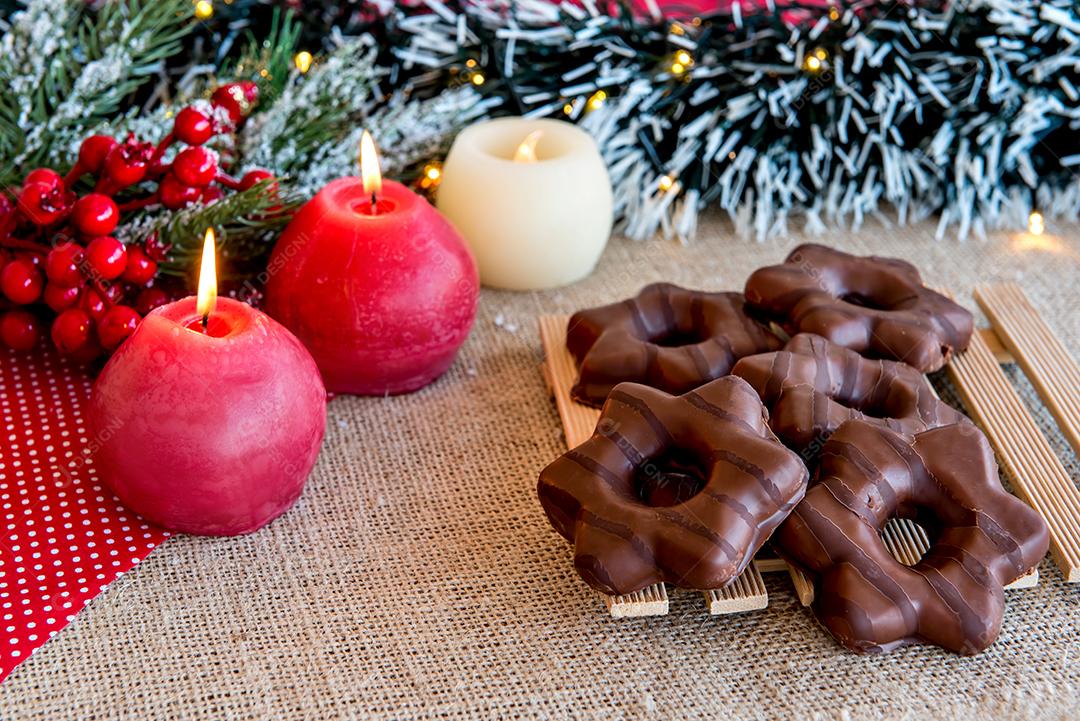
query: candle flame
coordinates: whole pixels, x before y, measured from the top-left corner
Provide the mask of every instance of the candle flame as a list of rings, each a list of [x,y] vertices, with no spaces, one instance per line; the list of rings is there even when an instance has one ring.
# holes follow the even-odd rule
[[[382,189],[382,181],[378,154],[373,140],[369,132],[365,130],[362,135],[360,146],[360,161],[362,181],[365,194],[370,195],[373,200]]]
[[[214,309],[216,305],[217,293],[216,266],[216,247],[215,236],[212,228],[208,228],[205,235],[204,240],[198,286],[197,301],[197,312],[202,317],[204,328],[209,315]]]
[[[521,143],[518,147],[513,158],[514,162],[525,163],[534,163],[538,161],[536,151],[536,147],[543,133],[541,130],[535,130],[528,135]]]
[[[1030,233],[1034,236],[1041,236],[1045,230],[1045,222],[1042,214],[1036,210],[1030,213],[1028,220],[1028,228]]]

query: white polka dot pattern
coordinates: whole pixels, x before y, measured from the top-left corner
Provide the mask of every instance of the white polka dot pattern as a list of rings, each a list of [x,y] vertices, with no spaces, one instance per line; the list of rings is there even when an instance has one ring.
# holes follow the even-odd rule
[[[0,449],[0,628],[0,680],[73,619],[76,613],[120,576],[143,559],[169,535],[126,509],[98,480],[90,455],[94,442],[86,427],[84,413],[92,383],[83,370],[46,349],[27,354],[0,348]]]

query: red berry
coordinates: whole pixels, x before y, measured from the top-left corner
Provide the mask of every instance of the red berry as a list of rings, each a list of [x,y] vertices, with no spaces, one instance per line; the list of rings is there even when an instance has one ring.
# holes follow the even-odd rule
[[[115,229],[119,220],[119,211],[117,205],[109,196],[98,193],[91,193],[81,198],[75,203],[72,213],[72,221],[81,234],[88,236],[96,236],[107,235]]]
[[[228,113],[233,123],[237,124],[250,113],[258,99],[258,89],[256,84],[250,81],[242,81],[227,84],[218,88],[211,96],[211,102],[225,109]]]
[[[25,183],[18,197],[18,207],[33,224],[40,226],[49,225],[61,219],[70,208],[74,198],[74,194],[66,192],[62,185],[52,186],[46,183],[39,182]]]
[[[102,354],[103,350],[92,333],[89,338],[82,347],[71,353],[70,357],[73,362],[85,365],[90,363]]]
[[[122,278],[126,281],[138,286],[143,286],[153,278],[157,270],[157,262],[148,256],[144,250],[136,245],[127,249],[127,259]]]
[[[102,171],[106,157],[113,148],[117,145],[117,141],[112,137],[104,135],[94,135],[85,139],[80,146],[78,157],[78,163],[87,172],[97,175]]]
[[[55,247],[48,253],[45,263],[45,271],[49,280],[61,286],[77,286],[83,278],[80,268],[84,258],[83,249],[77,244],[73,242],[66,242]]]
[[[241,179],[239,184],[241,190],[247,190],[262,181],[274,178],[274,175],[269,171],[261,169],[257,169],[246,172]],[[271,186],[271,190],[276,190],[276,183]]]
[[[203,144],[214,135],[213,123],[207,115],[194,107],[189,106],[184,108],[178,113],[174,122],[174,134],[176,138],[185,143],[195,146]]]
[[[162,242],[158,233],[154,230],[146,239],[144,243],[144,248],[148,256],[156,261],[161,261],[165,259],[171,246],[167,246]]]
[[[148,314],[156,308],[169,302],[169,297],[167,293],[159,288],[151,287],[141,291],[137,297],[135,306],[137,311],[144,316]]]
[[[203,147],[196,146],[185,149],[178,154],[172,164],[172,173],[182,182],[188,185],[202,187],[212,182],[217,173],[217,158],[213,152]]]
[[[90,316],[85,312],[76,308],[69,308],[60,313],[53,322],[51,329],[51,337],[56,347],[63,353],[72,353],[85,346],[90,339],[92,324]]]
[[[221,188],[215,185],[208,185],[200,192],[200,199],[204,205],[210,205],[220,200],[224,197],[224,193]]]
[[[18,351],[27,351],[32,349],[37,343],[39,336],[39,322],[36,316],[25,310],[17,309],[6,312],[0,318],[0,340],[7,346]]]
[[[105,297],[110,306],[119,303],[125,294],[125,288],[123,284],[118,283],[114,283],[105,287]]]
[[[43,294],[43,301],[55,312],[59,312],[76,304],[80,298],[81,292],[81,288],[77,286],[69,287],[57,284],[52,281],[46,284]]]
[[[98,321],[107,312],[109,305],[102,294],[98,289],[88,288],[81,296],[79,302],[78,307],[86,313],[93,321]]]
[[[86,250],[86,260],[91,270],[101,278],[107,280],[118,278],[124,271],[127,263],[127,253],[124,245],[118,240],[111,236],[100,236],[90,241]]]
[[[140,315],[131,306],[117,305],[110,309],[99,322],[97,330],[99,339],[103,347],[108,350],[115,349],[133,332],[141,319]]]
[[[27,174],[24,180],[24,184],[37,183],[42,183],[52,188],[59,187],[63,181],[61,176],[53,170],[46,168],[38,168]]]
[[[105,173],[118,187],[123,188],[137,183],[143,180],[148,172],[149,162],[154,152],[154,146],[149,143],[136,141],[133,137],[112,148],[105,157],[104,166]]]
[[[6,264],[0,274],[0,288],[5,296],[14,303],[24,305],[35,302],[41,295],[44,284],[41,274],[32,262],[26,258],[19,257]]]
[[[180,209],[198,200],[200,195],[200,189],[180,182],[173,174],[167,174],[161,180],[159,191],[161,203],[167,208],[174,210]]]

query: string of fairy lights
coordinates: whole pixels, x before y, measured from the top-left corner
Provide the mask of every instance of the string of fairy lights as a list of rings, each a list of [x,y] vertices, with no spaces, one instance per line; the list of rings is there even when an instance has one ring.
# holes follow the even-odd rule
[[[196,19],[200,21],[207,21],[212,19],[215,14],[215,5],[213,0],[193,0],[193,4],[194,8],[193,12]],[[300,50],[293,56],[293,61],[296,68],[301,74],[305,74],[310,70],[316,59],[314,55],[308,50]],[[221,0],[225,5],[232,5],[232,0]]]
[[[608,16],[593,4],[425,0],[419,12],[396,6],[387,41],[404,67],[452,68],[465,57],[482,59],[468,71],[487,74],[486,81],[507,99],[502,111],[533,118],[562,115],[594,134],[609,165],[625,232],[642,239],[657,233],[692,236],[699,210],[711,204],[729,213],[740,233],[761,239],[785,231],[789,218],[800,217],[814,233],[832,226],[857,227],[870,217],[903,223],[939,216],[938,235],[951,228],[960,237],[1025,224],[1034,235],[1044,230],[1046,216],[1074,218],[1080,183],[1070,168],[1080,163],[1075,135],[1068,132],[1080,116],[1074,27],[1080,26],[1079,8],[1068,0],[975,0],[970,3],[855,2],[826,8],[798,1],[745,14],[738,2],[722,15],[664,22],[658,17]]]
[[[880,203],[896,206],[900,222],[940,214],[939,236],[950,225],[961,235],[1014,224],[1020,213],[1032,235],[1045,230],[1045,214],[1069,217],[1069,199],[1080,192],[1068,169],[1075,153],[1060,132],[1048,143],[1046,133],[1074,115],[1069,71],[1060,79],[1064,94],[1049,84],[1040,65],[1072,56],[1067,34],[1078,13],[1064,0],[980,0],[964,6],[856,3],[845,7],[790,4],[810,19],[791,24],[776,7],[744,17],[739,3],[732,4],[728,16],[667,21],[602,14],[593,4],[425,0],[418,9],[377,0],[371,4],[384,16],[368,24],[389,71],[443,77],[444,88],[463,83],[504,99],[498,112],[533,117],[559,116],[581,125],[598,139],[615,183],[617,211],[629,236],[646,238],[658,231],[692,236],[700,208],[718,204],[747,235],[761,238],[784,230],[789,216],[804,215],[809,228],[823,230],[829,223],[856,226],[869,215],[883,218]],[[439,160],[430,160],[416,181],[423,190],[434,191],[442,178]],[[320,61],[310,50],[298,50],[292,61],[302,75]],[[196,0],[196,16],[212,17],[215,0]]]

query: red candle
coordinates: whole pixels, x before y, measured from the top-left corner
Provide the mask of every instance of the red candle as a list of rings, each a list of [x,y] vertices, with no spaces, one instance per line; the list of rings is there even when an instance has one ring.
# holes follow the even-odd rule
[[[266,311],[297,335],[314,356],[329,391],[365,395],[411,392],[433,381],[448,368],[468,334],[475,316],[479,287],[475,262],[458,233],[428,202],[397,182],[380,180],[373,146],[367,138],[361,156],[364,178],[343,178],[330,183],[299,211],[277,243],[267,269]]]
[[[192,296],[152,311],[110,359],[94,385],[89,414],[97,471],[125,505],[169,530],[208,535],[236,535],[254,531],[280,515],[297,501],[318,453],[325,429],[326,395],[316,365],[301,343],[288,331],[264,313],[233,299],[204,300],[212,290],[205,281],[207,265],[205,253],[199,301]]]

